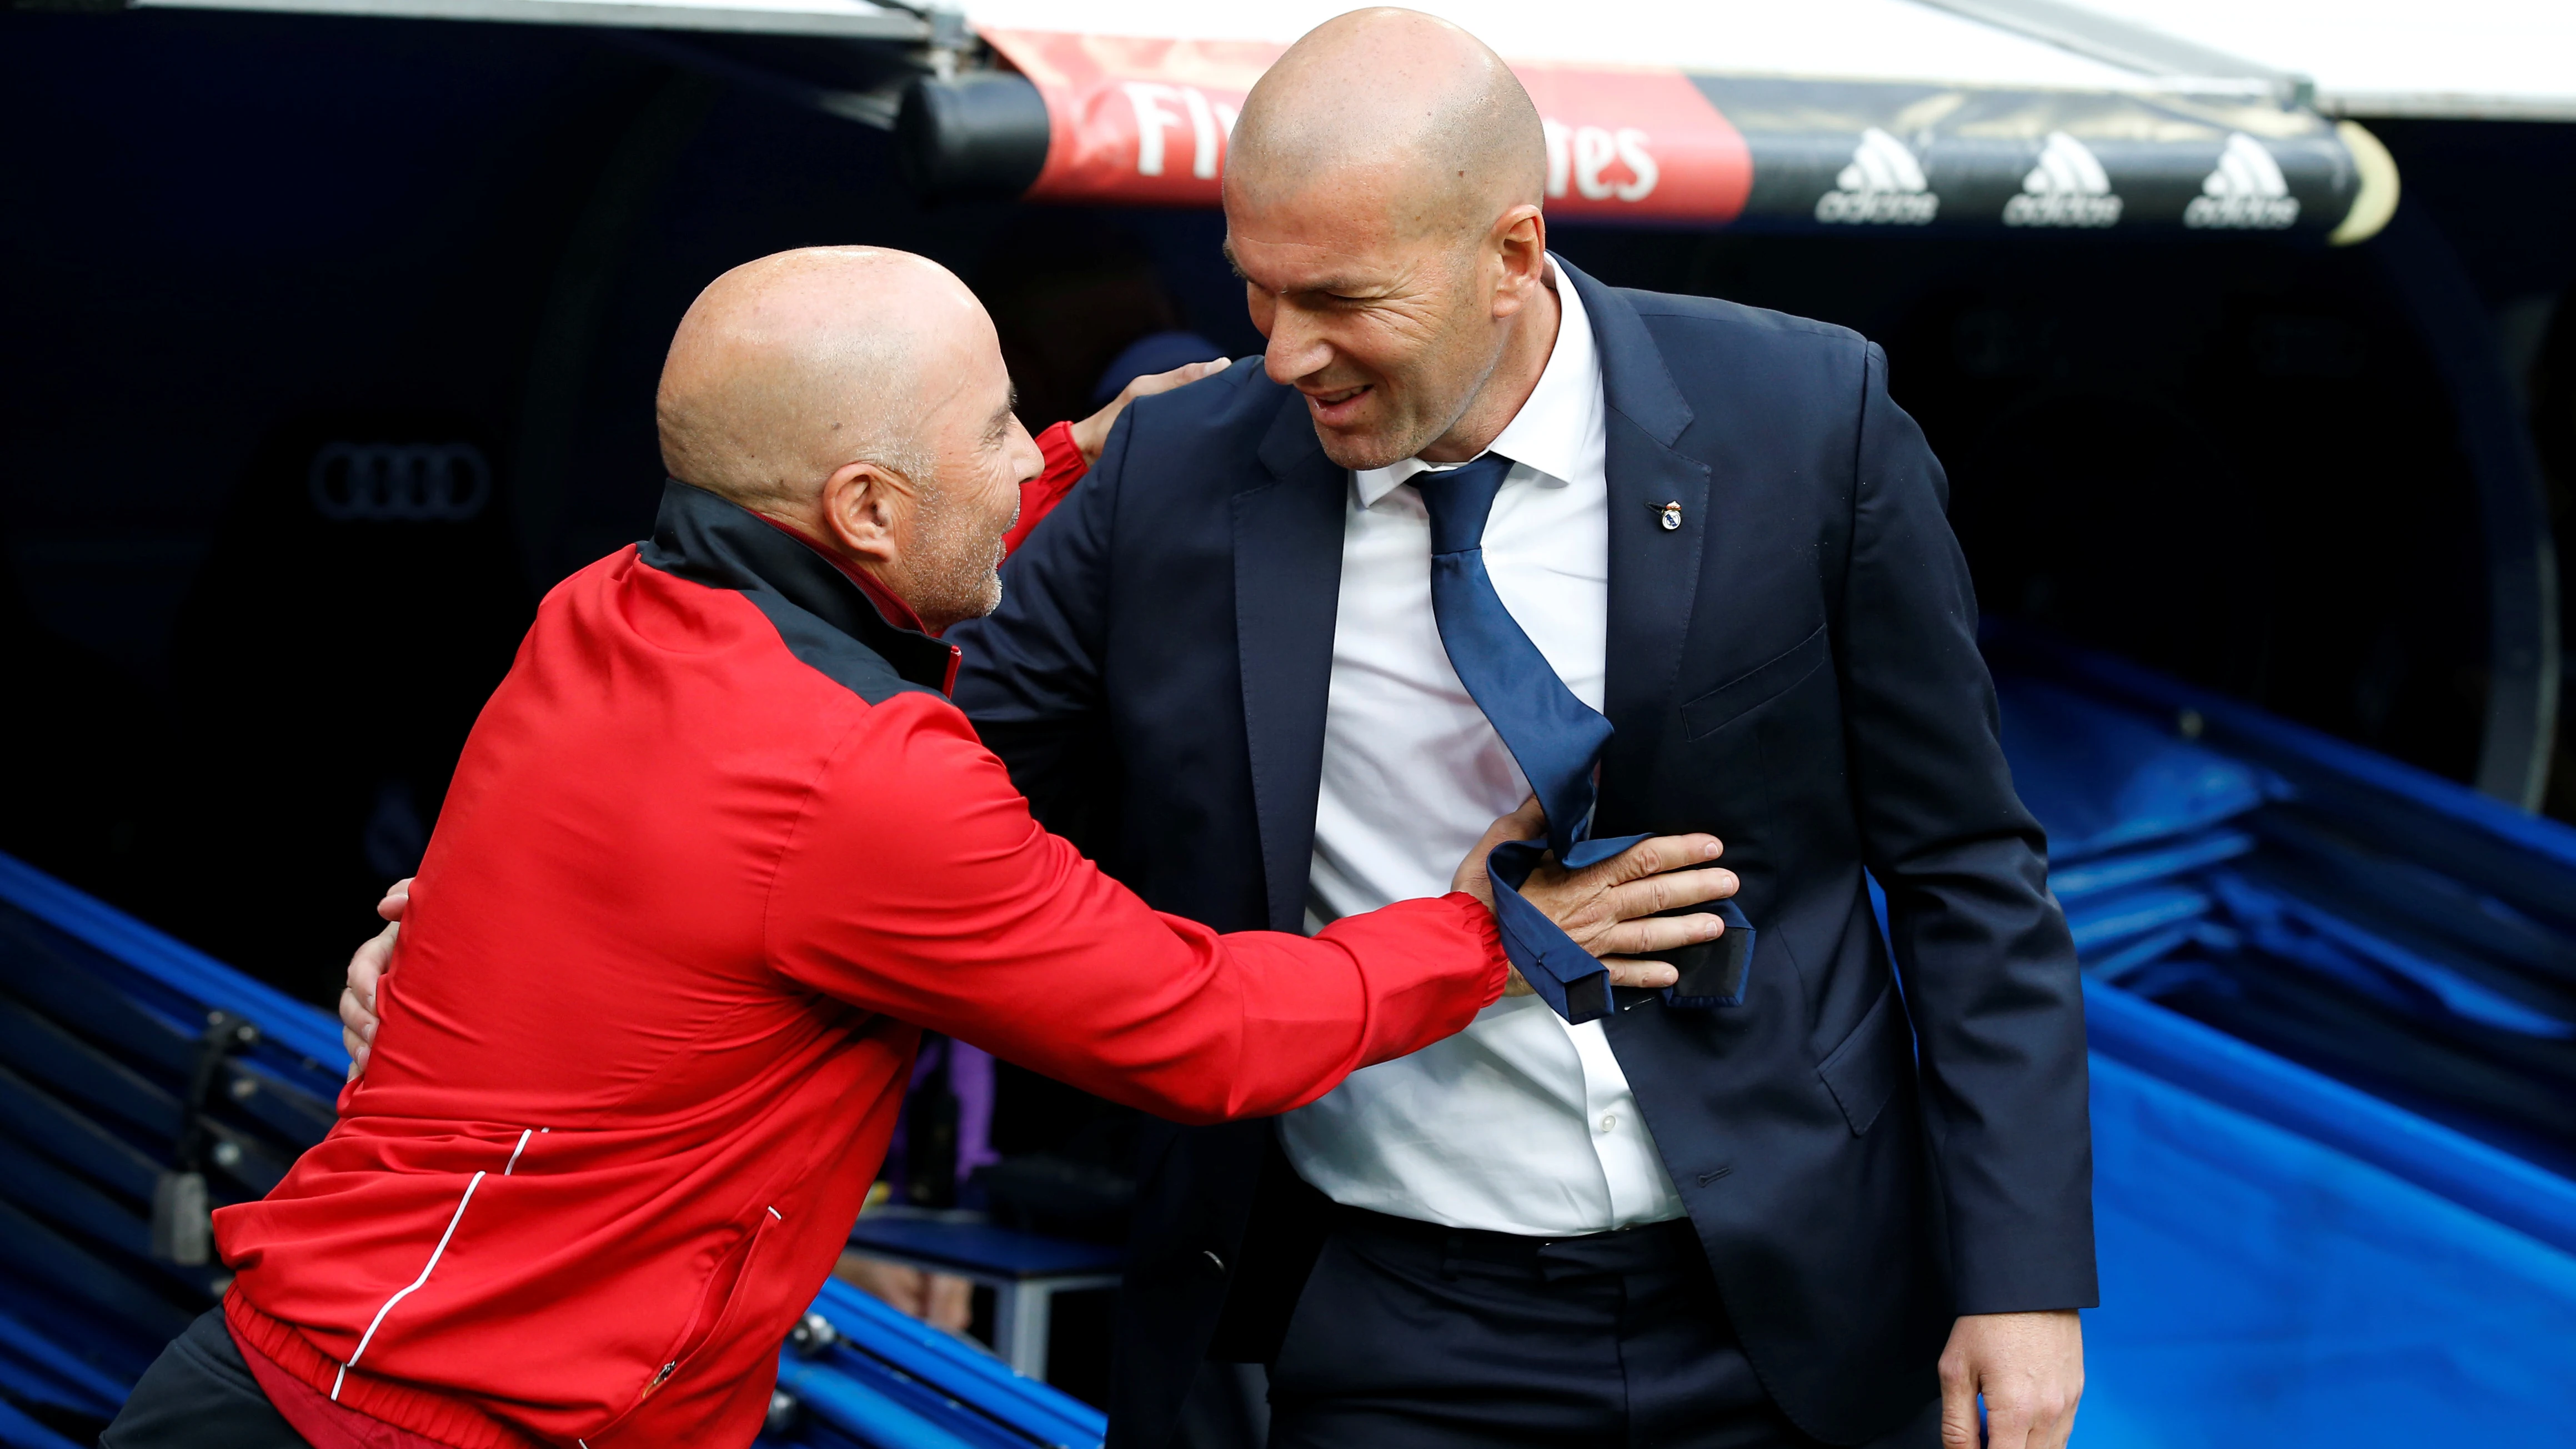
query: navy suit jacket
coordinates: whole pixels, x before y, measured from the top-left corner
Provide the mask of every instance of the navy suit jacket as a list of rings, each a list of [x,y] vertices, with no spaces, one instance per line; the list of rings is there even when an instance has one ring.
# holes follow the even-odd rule
[[[2095,1304],[2085,1052],[2077,967],[2061,912],[2046,889],[2043,836],[2009,781],[1966,568],[1945,516],[1947,482],[1917,425],[1888,398],[1884,354],[1851,331],[1720,301],[1609,289],[1566,267],[1596,330],[1605,390],[1610,511],[1606,713],[1617,731],[1602,760],[1598,832],[1715,832],[1760,938],[1740,1007],[1677,1011],[1654,1000],[1606,1019],[1609,1040],[1696,1227],[1743,1345],[1777,1402],[1811,1435],[1851,1444],[1893,1429],[1937,1392],[1935,1363],[1953,1315]],[[956,696],[1040,811],[1152,904],[1223,929],[1299,930],[1306,906],[1349,479],[1321,450],[1300,397],[1250,363],[1128,410],[1091,475],[1015,555],[999,611],[951,633],[966,649]],[[1320,1197],[1286,1171],[1267,1121],[1150,1134],[1120,1328],[1112,1444],[1161,1446],[1202,1359],[1273,1353],[1320,1239]],[[1901,990],[1866,895],[1865,870],[1886,889]],[[1681,529],[1659,527],[1666,503],[1681,504]]]

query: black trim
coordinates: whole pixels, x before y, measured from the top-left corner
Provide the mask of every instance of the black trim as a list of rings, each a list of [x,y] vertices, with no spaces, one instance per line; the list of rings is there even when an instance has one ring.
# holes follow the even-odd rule
[[[945,695],[954,647],[888,620],[862,589],[814,548],[736,504],[673,478],[668,480],[652,539],[638,547],[641,563],[690,581],[742,593],[774,623],[791,654],[874,705],[907,689]]]

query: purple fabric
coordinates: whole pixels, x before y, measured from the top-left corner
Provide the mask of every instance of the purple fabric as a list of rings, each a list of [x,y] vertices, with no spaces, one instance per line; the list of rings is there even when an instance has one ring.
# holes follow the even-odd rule
[[[1000,1161],[990,1143],[996,1088],[994,1057],[982,1050],[953,1039],[949,1044],[949,1085],[958,1102],[957,1180],[961,1188],[976,1168]]]
[[[1000,1161],[990,1144],[996,1085],[994,1057],[978,1048],[946,1038],[926,1038],[913,1066],[906,1094],[917,1091],[945,1066],[949,1090],[958,1103],[956,1181],[961,1188],[977,1168]],[[879,1177],[900,1183],[908,1162],[908,1114],[899,1114]]]

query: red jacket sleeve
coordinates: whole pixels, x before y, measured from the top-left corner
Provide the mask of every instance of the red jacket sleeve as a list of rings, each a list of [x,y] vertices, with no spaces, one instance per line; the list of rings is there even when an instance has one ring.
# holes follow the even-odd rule
[[[1459,1030],[1500,994],[1508,968],[1489,912],[1465,894],[1406,902],[1336,922],[1315,939],[1274,932],[1223,933],[1155,911],[1033,820],[1000,761],[979,743],[963,715],[935,696],[904,694],[872,708],[824,770],[774,878],[764,940],[775,968],[812,990],[953,1036],[1086,1090],[1184,1123],[1278,1114],[1319,1098],[1355,1069],[1407,1054]]]
[[[1058,422],[1039,433],[1035,439],[1046,462],[1041,474],[1022,485],[1019,516],[1004,538],[1005,551],[1013,551],[1087,473],[1089,466],[1073,439],[1069,422]]]

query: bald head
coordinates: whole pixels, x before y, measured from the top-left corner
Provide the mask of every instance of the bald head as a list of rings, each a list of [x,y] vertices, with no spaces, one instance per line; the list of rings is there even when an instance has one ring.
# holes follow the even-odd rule
[[[1552,350],[1557,323],[1542,213],[1547,166],[1544,127],[1526,91],[1493,51],[1454,25],[1408,10],[1372,9],[1339,16],[1301,38],[1252,88],[1231,137],[1223,181],[1228,255],[1242,279],[1270,378],[1303,392],[1323,451],[1346,469],[1377,469],[1408,457],[1460,462],[1483,450],[1529,395]]]
[[[675,332],[658,391],[657,410],[664,464],[671,476],[764,512],[801,513],[836,469],[858,460],[883,466],[920,486],[929,487],[933,465],[919,432],[934,392],[954,378],[975,348],[995,349],[993,329],[981,306],[953,274],[921,256],[878,248],[832,247],[782,252],[732,269],[702,291]]]
[[[1504,209],[1543,202],[1547,160],[1540,116],[1523,86],[1494,52],[1457,25],[1414,11],[1381,7],[1353,12],[1324,23],[1292,45],[1252,88],[1229,142],[1224,181],[1228,205],[1289,205],[1314,191],[1365,188],[1388,209],[1385,214],[1416,231],[1479,237]]]
[[[1013,414],[1014,397],[993,325],[981,305],[953,274],[924,258],[897,251],[843,246],[790,251],[746,264],[722,275],[696,299],[676,331],[656,398],[662,450],[669,474],[785,525],[844,564],[875,576],[933,630],[989,611],[999,599],[998,565],[1023,481],[1038,474],[1043,458]]]

